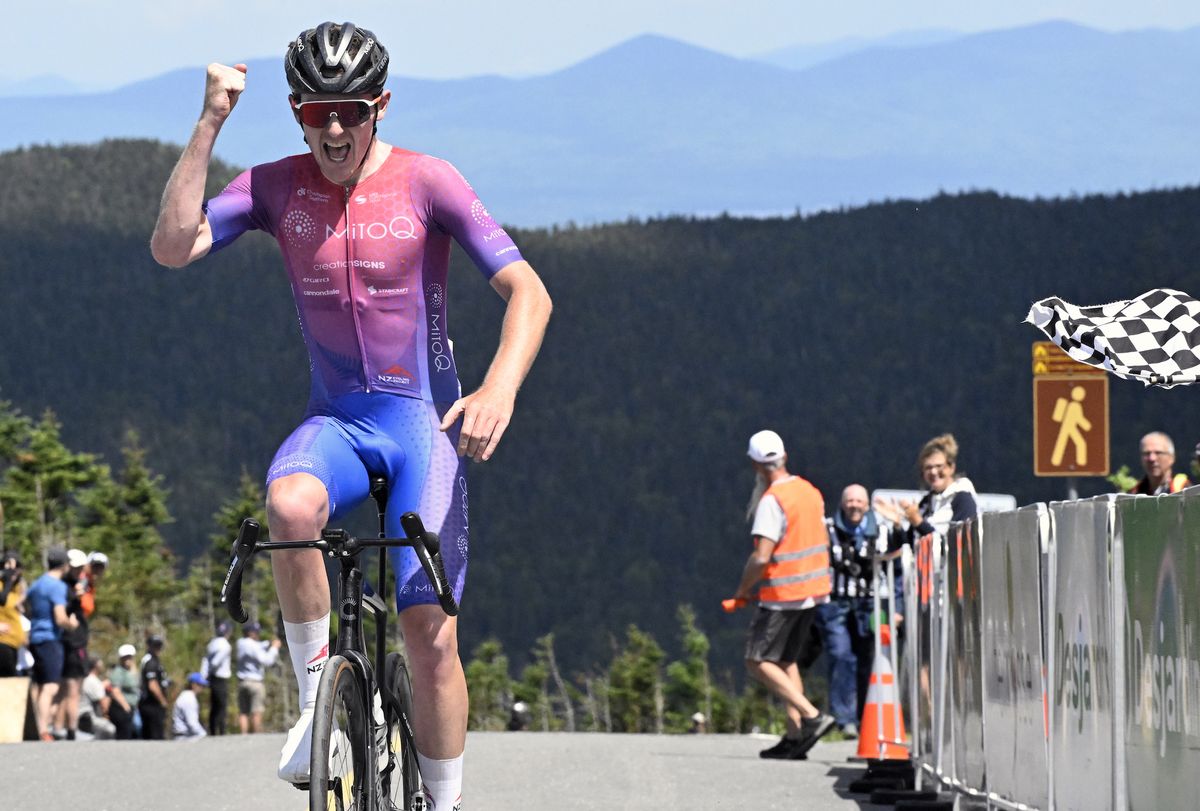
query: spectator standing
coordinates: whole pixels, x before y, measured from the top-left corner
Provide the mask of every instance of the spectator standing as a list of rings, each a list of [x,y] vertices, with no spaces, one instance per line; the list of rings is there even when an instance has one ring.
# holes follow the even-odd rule
[[[834,717],[821,713],[805,696],[797,660],[812,628],[817,606],[828,601],[831,585],[823,498],[813,484],[787,471],[784,443],[774,431],[760,431],[750,438],[748,453],[757,478],[749,509],[753,546],[734,596],[742,600],[753,601],[757,590],[757,606],[746,637],[745,660],[748,673],[784,702],[787,709],[787,731],[779,743],[759,753],[763,758],[804,759],[808,750],[834,725]]]
[[[134,671],[134,660],[136,656],[136,647],[131,644],[122,644],[118,650],[118,665],[110,670],[109,679],[114,689],[111,694],[112,700],[109,707],[109,717],[116,729],[115,738],[119,740],[127,740],[134,737],[134,708],[138,705],[140,695],[138,674]]]
[[[277,660],[281,644],[279,639],[267,642],[260,639],[261,625],[257,622],[251,622],[245,628],[245,635],[237,641],[236,656],[236,674],[239,682],[238,691],[239,726],[242,734],[259,732],[265,707],[265,668],[272,666]]]
[[[82,731],[92,734],[95,739],[102,740],[114,739],[116,733],[116,727],[108,717],[110,707],[113,702],[111,694],[120,692],[104,679],[104,662],[97,658],[90,658],[89,663],[89,672],[82,682],[83,705],[78,718],[78,728]]]
[[[82,596],[82,603],[86,617],[90,619],[96,610],[96,594],[98,586],[107,570],[108,558],[104,552],[91,552],[87,557],[88,562],[82,579],[84,584],[84,592]]]
[[[75,740],[80,708],[81,684],[88,672],[88,657],[89,625],[83,602],[86,586],[83,577],[88,561],[87,555],[78,549],[69,549],[68,554],[69,569],[62,579],[68,590],[67,614],[76,620],[75,627],[64,631],[62,637],[64,656],[63,674],[55,704],[53,732],[56,738]]]
[[[1127,492],[1135,494],[1157,495],[1177,492],[1192,484],[1185,473],[1174,474],[1175,450],[1174,444],[1170,437],[1162,432],[1151,432],[1144,436],[1139,443],[1140,458],[1144,473],[1144,477]]]
[[[861,484],[852,484],[844,489],[838,509],[827,522],[832,574],[831,600],[819,607],[819,625],[830,666],[829,683],[830,709],[841,731],[849,737],[857,737],[857,722],[861,717],[873,661],[874,637],[870,622],[873,609],[874,584],[871,557],[888,551],[888,529],[879,523],[870,508],[868,492]]]
[[[207,682],[210,692],[209,732],[215,736],[226,734],[226,721],[228,702],[228,684],[231,677],[232,646],[229,640],[231,626],[229,622],[223,621],[218,624],[215,635],[208,643],[199,673]]]
[[[51,729],[54,699],[58,695],[64,660],[62,631],[77,626],[76,620],[67,614],[68,586],[62,581],[69,567],[67,551],[60,547],[54,547],[47,552],[47,571],[32,584],[26,596],[31,623],[30,646],[34,659],[32,692],[35,704],[38,733],[43,741],[54,741]]]
[[[174,740],[198,740],[207,734],[200,721],[200,707],[198,695],[209,683],[198,671],[188,675],[184,688],[176,699],[172,717],[172,730]]]
[[[13,677],[18,674],[18,653],[25,644],[27,636],[24,627],[21,609],[25,599],[25,585],[23,581],[23,569],[19,556],[14,552],[5,552],[0,563],[0,678]]]
[[[142,738],[148,740],[165,740],[165,721],[168,704],[166,696],[167,677],[159,656],[165,644],[165,640],[160,635],[151,635],[147,640],[148,653],[142,664],[141,673],[141,693],[138,707],[142,722]]]
[[[947,537],[950,523],[975,517],[978,513],[974,487],[969,478],[957,475],[958,444],[952,434],[944,434],[927,441],[918,455],[918,469],[928,491],[918,502],[902,499],[897,502],[876,499],[875,508],[897,528],[906,521],[908,525],[907,533],[897,536],[892,546],[898,546],[900,542],[911,544],[916,538],[935,532],[943,538]]]

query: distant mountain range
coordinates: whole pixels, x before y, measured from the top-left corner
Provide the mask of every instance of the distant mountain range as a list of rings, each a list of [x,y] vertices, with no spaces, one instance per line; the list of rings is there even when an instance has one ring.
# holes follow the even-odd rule
[[[877,48],[902,48],[926,46],[964,37],[964,32],[951,29],[921,29],[898,33],[878,38],[848,37],[829,42],[795,45],[758,54],[752,58],[792,70],[805,69],[821,63],[852,54]]]
[[[448,158],[456,163],[502,220],[522,225],[601,221],[670,213],[788,213],[980,187],[1035,197],[1175,186],[1197,181],[1195,134],[1200,127],[1200,30],[1105,33],[1069,23],[1050,23],[959,37],[950,32],[915,32],[906,40],[842,44],[846,55],[790,49],[756,59],[739,59],[657,36],[641,36],[560,71],[530,78],[479,77],[459,80],[393,79],[394,103],[380,133],[393,143]],[[183,143],[200,108],[204,71],[193,67],[102,93],[0,99],[0,112],[26,123],[0,132],[0,150],[30,143],[93,142],[107,137],[143,136]],[[220,157],[244,166],[305,148],[284,105],[286,90],[278,59],[251,61],[248,89],[217,145]]]

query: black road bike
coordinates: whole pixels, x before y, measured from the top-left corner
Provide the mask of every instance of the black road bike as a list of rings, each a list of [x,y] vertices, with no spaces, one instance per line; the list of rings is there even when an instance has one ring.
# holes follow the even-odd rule
[[[234,544],[232,560],[222,588],[221,599],[233,619],[242,624],[249,619],[241,603],[242,573],[256,552],[314,548],[340,563],[337,604],[339,621],[335,647],[324,666],[318,687],[313,723],[309,784],[297,786],[309,791],[309,811],[423,811],[424,804],[411,725],[412,696],[407,667],[400,652],[386,653],[388,607],[381,595],[386,584],[387,548],[412,546],[447,616],[457,616],[458,607],[445,574],[437,534],[425,530],[417,513],[405,513],[400,520],[407,538],[386,538],[385,519],[388,486],[382,477],[371,477],[371,494],[378,507],[379,537],[361,540],[340,529],[326,529],[319,540],[259,542],[260,525],[252,519],[244,519]],[[379,548],[378,589],[374,594],[364,594],[364,573],[359,561],[361,551]],[[363,629],[363,608],[375,617],[374,658],[367,655]]]

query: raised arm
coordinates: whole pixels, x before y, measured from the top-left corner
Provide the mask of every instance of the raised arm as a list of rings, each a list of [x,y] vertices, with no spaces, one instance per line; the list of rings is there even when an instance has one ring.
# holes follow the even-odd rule
[[[151,252],[156,261],[167,267],[182,267],[206,255],[212,246],[212,235],[207,218],[202,209],[209,165],[216,138],[245,87],[247,65],[239,64],[231,67],[214,63],[208,66],[203,110],[188,142],[167,183],[161,202],[159,215],[151,241]]]
[[[446,414],[441,425],[443,431],[447,430],[461,414],[463,421],[458,447],[458,455],[470,457],[476,461],[486,461],[492,456],[511,419],[517,393],[538,353],[552,309],[552,302],[540,278],[526,261],[520,260],[509,264],[493,275],[490,284],[507,302],[498,349],[482,384],[476,391],[457,400]]]

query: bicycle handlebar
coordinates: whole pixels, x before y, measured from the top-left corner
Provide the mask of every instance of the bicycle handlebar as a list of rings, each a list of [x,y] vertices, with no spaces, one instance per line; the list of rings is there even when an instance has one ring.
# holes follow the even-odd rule
[[[248,617],[241,600],[243,570],[259,546],[260,524],[252,518],[245,518],[242,523],[232,549],[232,559],[222,586],[220,600],[225,605],[231,617],[240,624],[246,622]]]
[[[315,548],[332,557],[353,557],[368,548],[412,547],[437,596],[443,611],[449,616],[457,616],[459,608],[445,573],[443,560],[440,551],[440,541],[436,533],[428,532],[417,514],[410,511],[401,517],[401,524],[408,538],[357,539],[344,530],[326,529],[318,540],[258,542],[260,527],[257,521],[249,518],[244,519],[232,549],[232,559],[221,589],[221,600],[232,618],[239,623],[247,622],[248,617],[241,600],[243,570],[257,551]]]
[[[409,539],[413,542],[412,546],[422,567],[434,588],[444,612],[449,616],[456,616],[459,609],[444,570],[443,559],[440,553],[440,540],[436,534],[426,531],[420,518],[415,512],[407,512],[401,518],[401,525]]]

